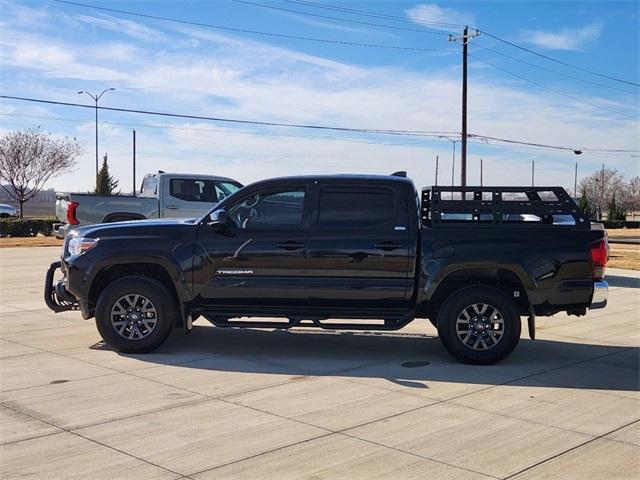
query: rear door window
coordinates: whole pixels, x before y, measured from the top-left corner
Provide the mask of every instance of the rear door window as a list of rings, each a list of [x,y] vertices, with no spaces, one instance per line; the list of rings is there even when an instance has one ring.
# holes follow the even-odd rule
[[[180,178],[170,179],[169,190],[169,194],[173,197],[184,201],[197,202],[216,203],[241,188],[235,184],[228,182],[200,179]]]
[[[140,196],[147,197],[152,197],[157,195],[158,177],[154,175],[152,176],[146,176],[143,180],[140,192]]]
[[[362,187],[325,187],[321,189],[318,225],[320,229],[368,228],[393,224],[396,218],[396,212],[394,194],[392,190],[386,188]]]

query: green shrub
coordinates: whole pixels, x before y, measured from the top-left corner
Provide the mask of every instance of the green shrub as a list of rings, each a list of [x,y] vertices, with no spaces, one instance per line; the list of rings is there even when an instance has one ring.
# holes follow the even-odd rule
[[[49,237],[52,233],[53,223],[58,220],[54,217],[47,217],[45,218],[29,218],[25,219],[9,218],[0,219],[0,237],[32,237],[41,234]]]
[[[615,195],[614,195],[608,205],[608,209],[607,220],[614,222],[618,221],[619,222],[624,222],[626,219],[626,210],[617,203]]]
[[[582,211],[587,218],[591,220],[596,220],[596,211],[595,207],[591,201],[588,197],[584,186],[581,191],[581,195],[578,201],[578,206]]]
[[[610,229],[633,228],[640,228],[640,221],[619,221],[621,220],[612,221],[606,220],[602,222],[606,229]]]

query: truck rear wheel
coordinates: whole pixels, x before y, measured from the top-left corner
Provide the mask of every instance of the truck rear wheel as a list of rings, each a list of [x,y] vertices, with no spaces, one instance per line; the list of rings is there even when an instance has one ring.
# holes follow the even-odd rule
[[[511,300],[499,290],[490,287],[472,286],[458,290],[449,296],[440,310],[438,317],[438,333],[443,344],[449,353],[461,362],[482,365],[493,364],[507,357],[517,345],[521,331],[521,321],[515,306]]]
[[[96,325],[101,336],[107,343],[120,352],[127,353],[146,353],[158,348],[167,338],[175,321],[176,307],[173,301],[173,297],[161,283],[151,278],[139,276],[128,276],[115,281],[106,287],[99,297],[97,302],[95,315],[96,319]]]

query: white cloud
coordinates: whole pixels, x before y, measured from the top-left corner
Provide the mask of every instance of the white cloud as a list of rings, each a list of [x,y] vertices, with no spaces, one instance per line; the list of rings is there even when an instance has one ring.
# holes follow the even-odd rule
[[[405,11],[405,13],[410,20],[420,24],[428,23],[451,24],[474,26],[476,23],[475,16],[471,13],[466,11],[453,9],[454,8],[441,7],[436,4],[420,4]]]
[[[74,50],[62,45],[43,40],[36,37],[24,35],[13,35],[6,31],[2,31],[3,38],[0,42],[0,65],[24,68],[41,72],[46,78],[70,78],[99,81],[107,81],[122,80],[126,75],[115,70],[97,64],[91,65],[77,60]]]
[[[581,50],[589,43],[598,40],[602,31],[602,24],[597,23],[593,23],[576,29],[564,28],[557,32],[525,30],[522,34],[522,39],[539,47],[551,50],[570,50],[577,51]]]
[[[161,32],[150,28],[136,22],[105,15],[100,17],[85,15],[76,15],[75,19],[83,23],[96,27],[124,34],[136,39],[148,42],[155,42],[165,40],[166,36]]]

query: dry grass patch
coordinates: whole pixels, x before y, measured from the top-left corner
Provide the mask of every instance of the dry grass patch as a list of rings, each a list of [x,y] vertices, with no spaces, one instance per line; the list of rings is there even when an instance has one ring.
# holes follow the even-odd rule
[[[0,248],[30,247],[63,246],[63,240],[53,237],[37,236],[35,237],[4,237],[0,238]]]
[[[640,238],[640,228],[622,228],[620,229],[608,229],[607,232],[610,237],[631,237]]]
[[[640,245],[636,244],[622,244],[610,243],[610,257],[607,266],[613,268],[620,268],[625,269],[640,270]]]

